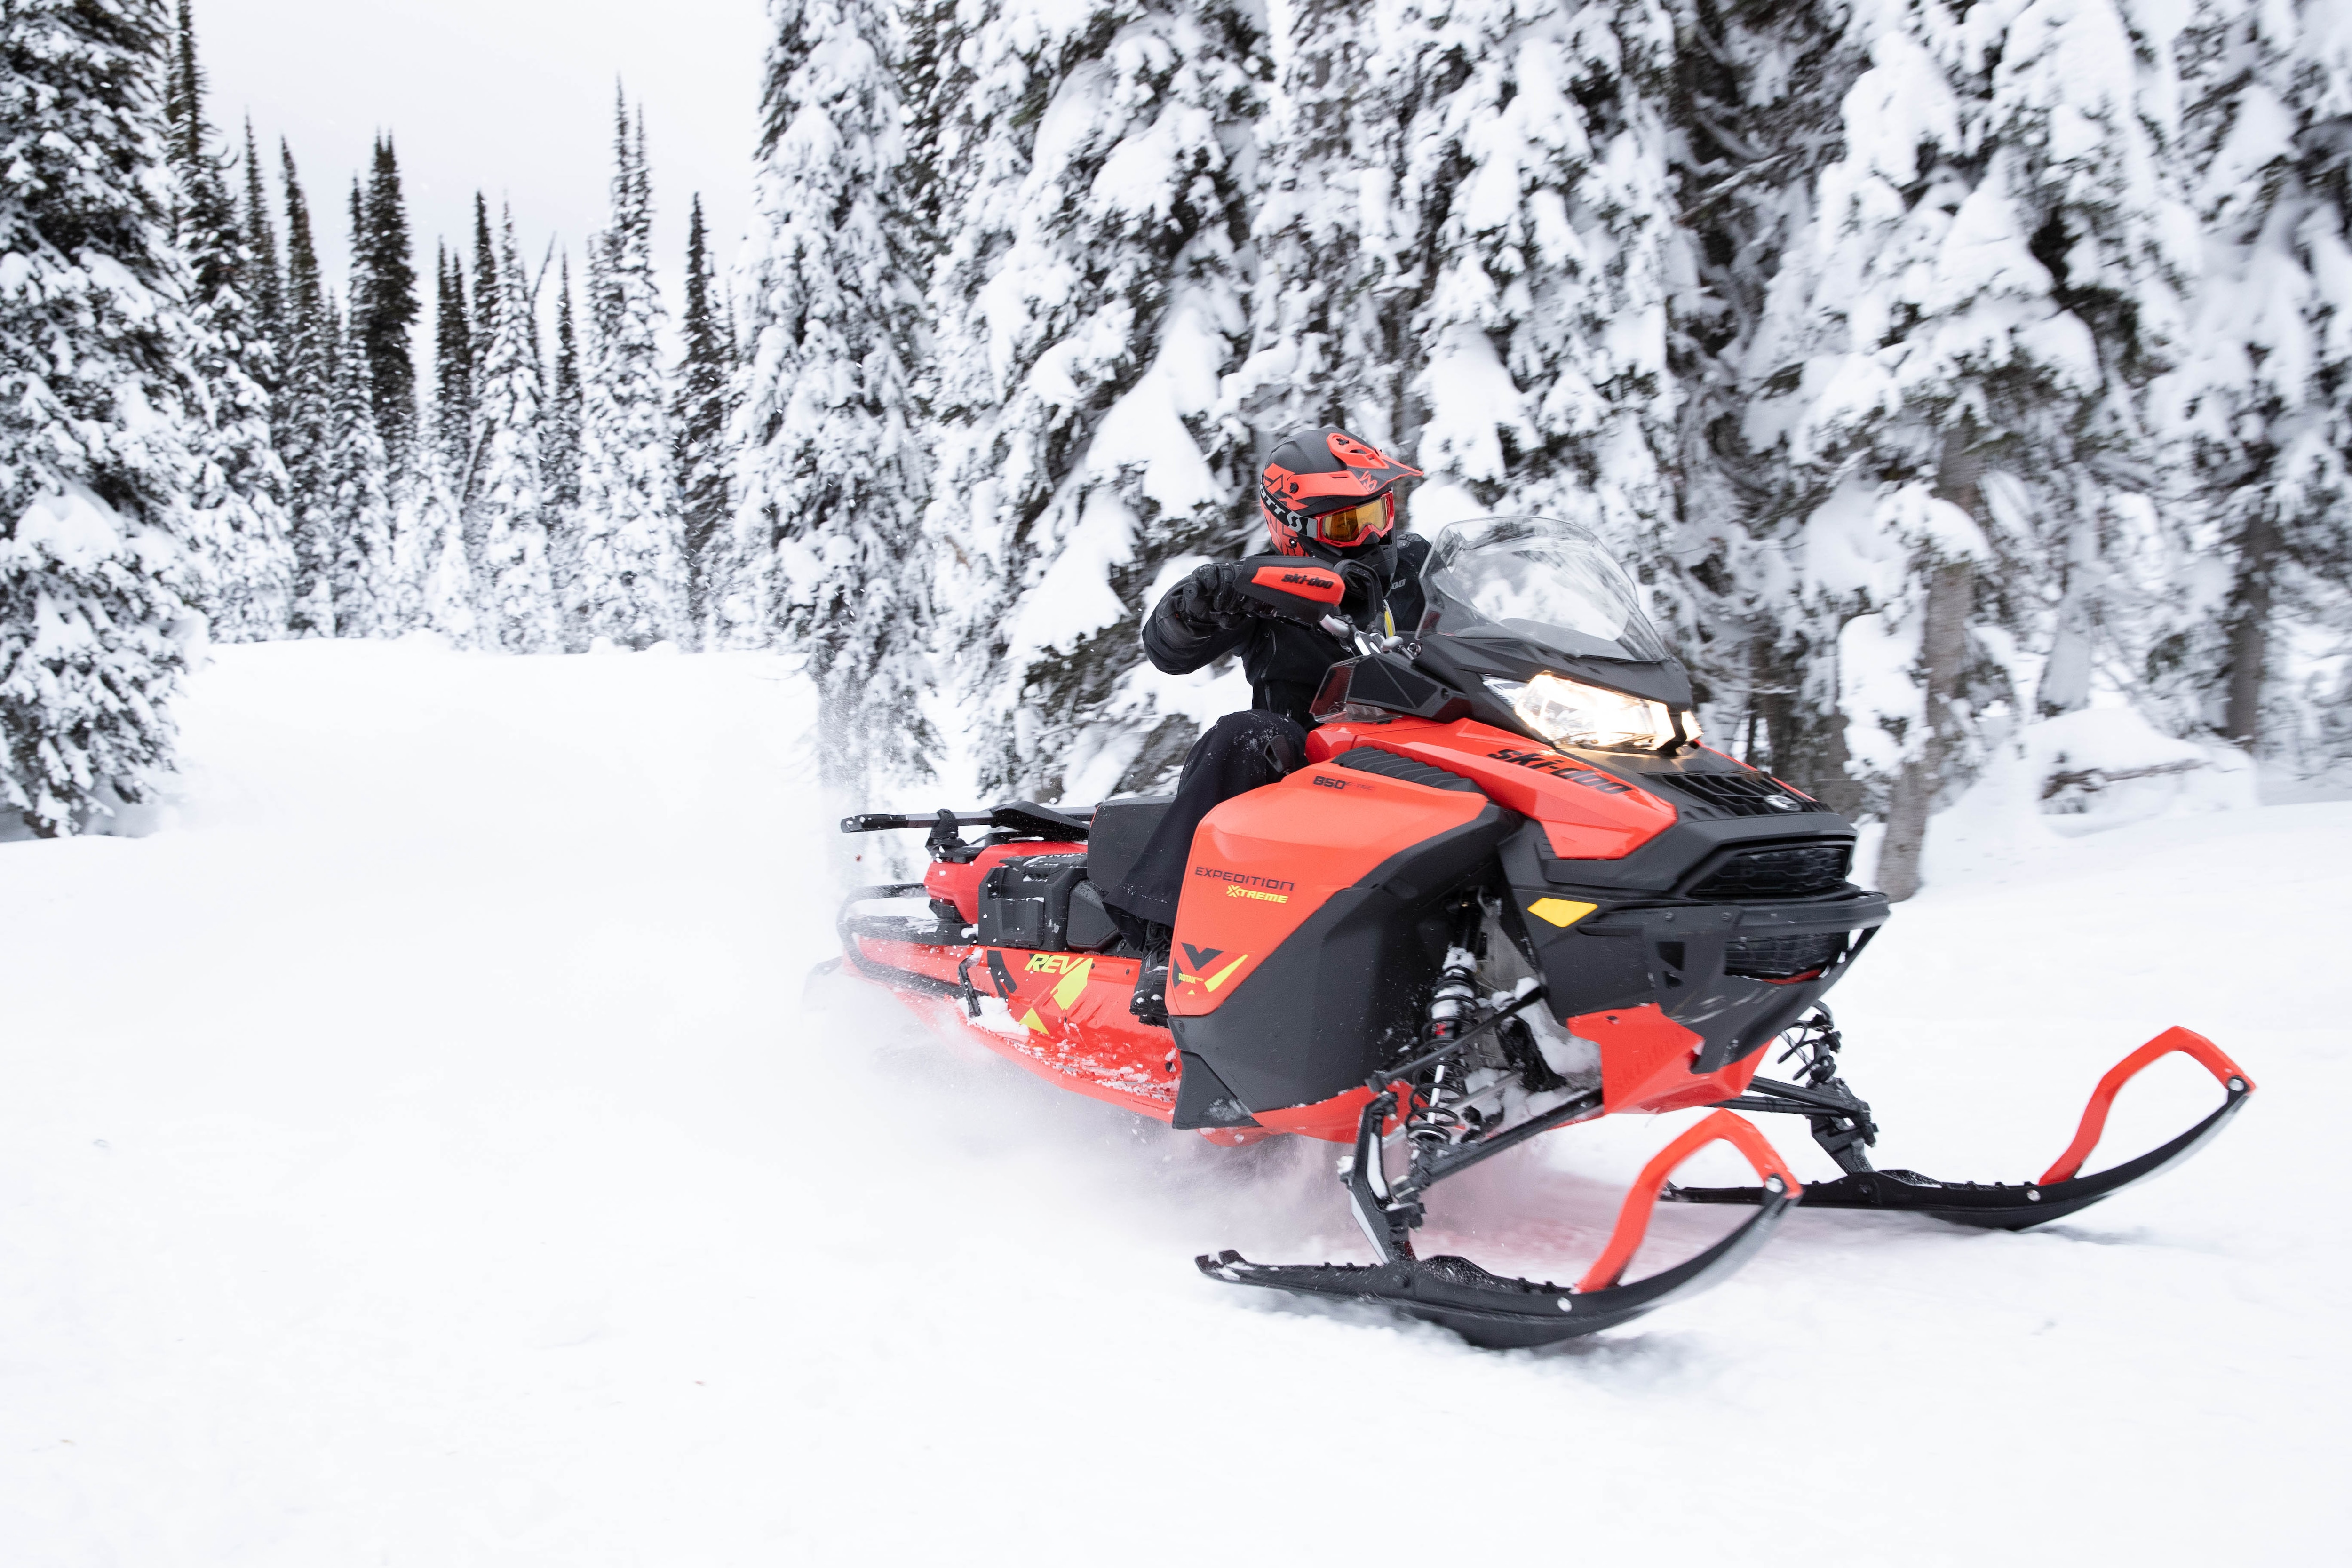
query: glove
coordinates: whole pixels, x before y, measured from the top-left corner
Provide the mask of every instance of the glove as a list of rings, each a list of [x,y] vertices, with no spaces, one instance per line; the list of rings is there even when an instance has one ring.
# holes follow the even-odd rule
[[[1210,563],[1196,569],[1180,587],[1184,596],[1179,609],[1187,620],[1229,631],[1245,626],[1261,615],[1259,608],[1237,591],[1235,584],[1242,568],[1235,563]]]
[[[1382,595],[1380,575],[1369,563],[1352,560],[1340,563],[1338,569],[1345,586],[1340,606],[1341,615],[1357,626],[1370,626],[1378,610]]]

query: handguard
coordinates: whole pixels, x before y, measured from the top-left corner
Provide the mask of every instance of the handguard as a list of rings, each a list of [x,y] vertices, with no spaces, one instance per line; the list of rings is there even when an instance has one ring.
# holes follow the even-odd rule
[[[1319,628],[1326,618],[1338,616],[1348,587],[1339,570],[1299,557],[1276,554],[1246,558],[1239,563],[1234,587],[1240,595],[1265,613]]]

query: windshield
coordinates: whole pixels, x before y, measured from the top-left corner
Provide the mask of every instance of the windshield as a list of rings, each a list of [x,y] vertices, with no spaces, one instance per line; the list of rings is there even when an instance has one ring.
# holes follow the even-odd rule
[[[1502,635],[1543,644],[1570,656],[1664,663],[1671,655],[1641,607],[1634,586],[1594,533],[1576,524],[1533,516],[1475,520],[1451,525],[1439,536],[1422,577],[1428,608],[1419,630],[1422,637]]]

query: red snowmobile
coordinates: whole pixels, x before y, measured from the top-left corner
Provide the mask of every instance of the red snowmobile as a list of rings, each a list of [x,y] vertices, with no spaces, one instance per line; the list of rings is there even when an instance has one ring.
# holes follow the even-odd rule
[[[1413,640],[1387,639],[1333,668],[1316,703],[1306,768],[1216,807],[1195,834],[1175,931],[1166,1029],[1139,1023],[1129,1010],[1140,955],[1125,947],[1096,889],[1118,882],[1168,804],[1164,797],[1120,797],[1080,812],[1022,802],[975,813],[849,817],[845,832],[930,827],[925,881],[857,889],[840,917],[846,969],[1058,1085],[1233,1145],[1286,1133],[1353,1145],[1340,1179],[1377,1263],[1265,1266],[1227,1252],[1198,1261],[1216,1279],[1379,1303],[1492,1346],[1529,1346],[1604,1330],[1722,1279],[1757,1248],[1792,1205],[1914,1211],[1971,1226],[2020,1229],[2073,1213],[2189,1155],[2241,1110],[2252,1081],[2206,1038],[2174,1027],[2129,1055],[2097,1084],[2073,1144],[2037,1181],[1979,1185],[1872,1166],[1872,1111],[1840,1078],[1840,1036],[1822,1001],[1889,916],[1885,898],[1850,883],[1855,829],[1815,800],[1701,743],[1688,679],[1641,611],[1632,585],[1589,531],[1550,520],[1512,518],[1453,526],[1435,545],[1423,578],[1429,609]],[[1434,1184],[1542,1133],[1609,1114],[1718,1108],[1661,1150],[1634,1183],[1602,1256],[1570,1287],[1500,1278],[1459,1257],[1416,1258],[1411,1237]],[[2208,1067],[2227,1091],[2220,1109],[2170,1142],[2096,1174],[2081,1175],[2117,1089],[2149,1062],[2177,1050]],[[1755,1205],[1755,1215],[1700,1255],[1649,1279],[1620,1282],[1659,1199]],[[1265,609],[1339,628],[1340,574],[1293,556],[1258,559],[1249,592]],[[1804,1188],[1743,1111],[1800,1116],[1845,1174]],[[1693,1152],[1721,1140],[1754,1166],[1758,1186],[1675,1189],[1666,1179]],[[1795,1068],[1787,1082],[1758,1076],[1774,1042]]]

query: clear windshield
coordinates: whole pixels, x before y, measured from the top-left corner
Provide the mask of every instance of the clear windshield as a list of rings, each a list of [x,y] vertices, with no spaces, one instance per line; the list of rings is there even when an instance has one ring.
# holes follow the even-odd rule
[[[1475,519],[1449,526],[1435,543],[1422,578],[1428,606],[1420,635],[1476,636],[1498,634],[1538,643],[1573,656],[1661,663],[1672,656],[1641,607],[1634,586],[1594,533],[1574,523],[1536,517]]]

